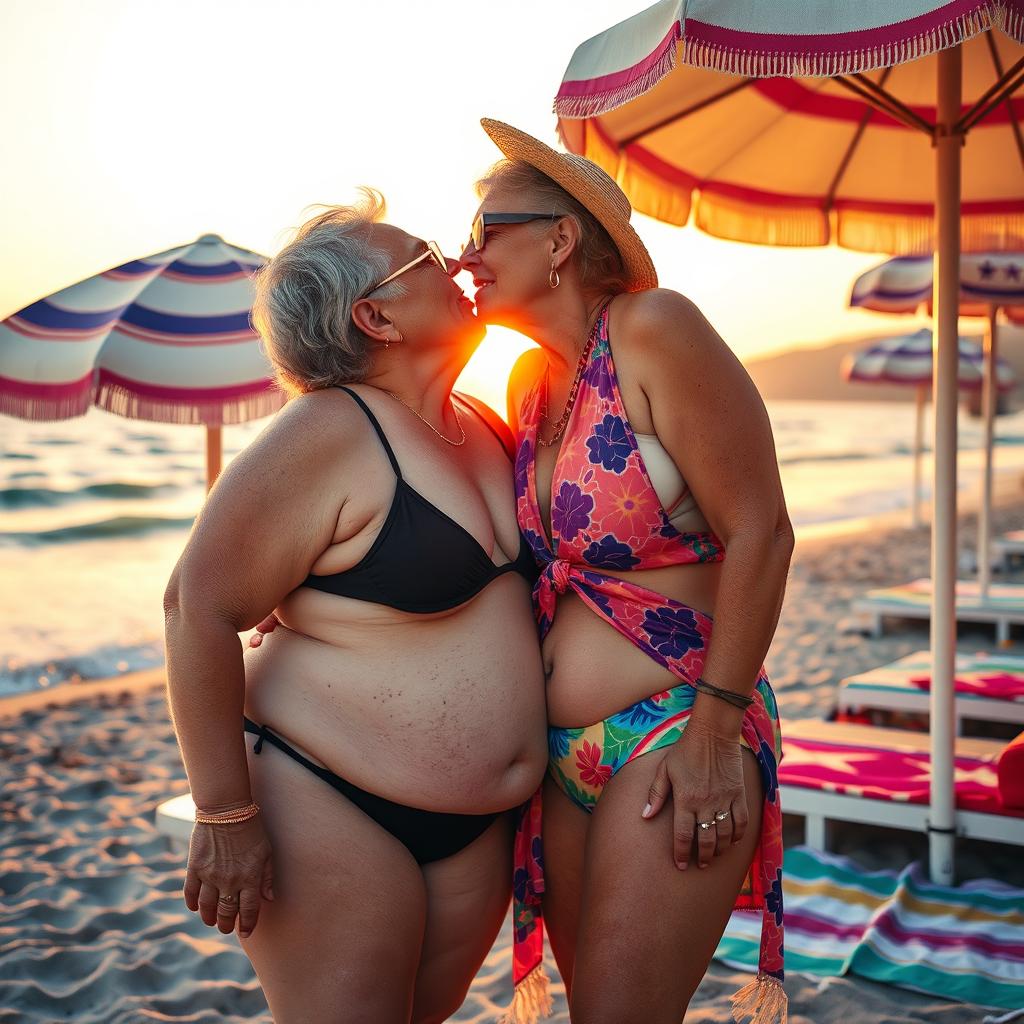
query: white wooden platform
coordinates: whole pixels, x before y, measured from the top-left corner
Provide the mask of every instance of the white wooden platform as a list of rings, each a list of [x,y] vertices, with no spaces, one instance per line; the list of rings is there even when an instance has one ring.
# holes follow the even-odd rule
[[[838,707],[842,713],[862,709],[870,709],[929,713],[930,690],[914,685],[912,678],[931,675],[931,656],[929,651],[919,651],[884,666],[843,679],[839,686]],[[958,732],[962,718],[991,722],[1006,722],[1024,726],[1024,697],[1009,699],[993,698],[974,693],[957,692],[954,704]],[[1006,655],[958,654],[955,665],[958,676],[975,678],[1006,673],[1024,678],[1024,657]]]
[[[982,600],[977,581],[956,581],[956,621],[991,623],[996,627],[996,640],[1003,646],[1010,644],[1010,625],[1024,625],[1024,584],[991,584],[986,597]],[[929,620],[931,612],[931,579],[923,578],[904,585],[872,590],[852,603],[855,612],[871,616],[873,636],[880,637],[883,632],[883,621],[886,617]]]
[[[805,819],[805,843],[815,849],[828,850],[828,824],[833,821],[843,821],[923,832],[927,831],[930,810],[927,804],[917,804],[901,800],[887,800],[789,784],[780,784],[780,794],[783,813],[802,815]],[[800,739],[843,746],[888,746],[927,752],[931,741],[928,734],[858,725],[801,719],[784,725],[784,764],[786,738]],[[975,811],[957,810],[954,817],[957,834],[966,838],[1024,846],[1024,818]],[[956,742],[956,753],[963,756],[995,758],[1007,743],[997,740],[960,738]]]

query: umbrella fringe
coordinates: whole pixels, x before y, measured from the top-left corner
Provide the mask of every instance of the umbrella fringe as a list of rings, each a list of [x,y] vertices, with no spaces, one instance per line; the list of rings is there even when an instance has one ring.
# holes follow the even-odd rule
[[[905,63],[956,45],[992,28],[998,28],[1016,40],[1024,42],[1024,11],[1009,8],[1003,0],[976,0],[976,8],[911,37],[867,47],[826,52],[762,51],[686,37],[682,26],[662,44],[662,52],[652,51],[653,64],[621,86],[593,91],[585,95],[557,95],[554,102],[554,113],[560,117],[575,119],[598,117],[650,91],[681,62],[688,65],[744,77],[829,77],[854,74]]]
[[[779,246],[803,246],[826,245],[829,240],[829,223],[827,214],[820,208],[767,209],[763,206],[703,191],[697,204],[696,223],[701,229],[714,236],[751,243]]]
[[[126,388],[108,382],[100,385],[95,396],[95,404],[102,409],[127,418],[177,424],[214,426],[236,424],[271,415],[285,404],[288,395],[277,389],[264,390],[251,395],[224,400],[180,402],[153,396],[140,396]]]
[[[553,109],[556,116],[574,119],[583,119],[608,112],[643,95],[652,89],[677,66],[677,34],[666,41],[663,50],[654,63],[641,74],[619,87],[577,96],[556,96]]]
[[[996,25],[1014,37],[1022,30],[1020,13],[1008,11],[1000,2],[984,0],[972,11],[953,18],[948,22],[911,38],[861,49],[824,53],[774,52],[770,53],[736,49],[720,44],[682,38],[682,60],[685,64],[745,77],[829,77],[859,73],[911,61],[961,43]]]
[[[42,422],[52,422],[70,419],[84,415],[92,404],[91,383],[87,381],[84,388],[77,393],[50,397],[39,395],[24,395],[0,393],[0,413],[21,419]]]
[[[1024,10],[1016,9],[1002,8],[997,17],[992,20],[1005,33],[1019,42],[1024,43]]]
[[[899,253],[903,255],[931,255],[935,246],[933,213],[917,214],[888,214],[883,210],[838,210],[837,215],[837,243],[842,247],[858,251]],[[963,251],[1006,250],[1024,246],[1024,214],[1009,211],[1000,213],[967,213],[961,215],[961,246]]]

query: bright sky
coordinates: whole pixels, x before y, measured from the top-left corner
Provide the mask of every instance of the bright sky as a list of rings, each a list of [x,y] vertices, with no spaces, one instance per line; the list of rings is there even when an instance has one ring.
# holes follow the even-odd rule
[[[642,8],[645,0],[518,0],[514,2],[287,0],[2,0],[0,15],[0,318],[55,290],[114,265],[216,232],[235,244],[272,255],[301,221],[308,204],[350,202],[357,184],[381,188],[389,202],[389,220],[454,252],[466,236],[476,201],[471,184],[499,155],[477,123],[482,115],[505,120],[555,145],[552,99],[577,43]],[[653,254],[663,286],[679,289],[695,300],[741,358],[849,334],[913,328],[908,322],[844,308],[852,278],[884,257],[837,249],[780,250],[725,242],[637,216],[635,224]],[[493,329],[462,382],[500,408],[506,371],[524,343],[512,333]]]

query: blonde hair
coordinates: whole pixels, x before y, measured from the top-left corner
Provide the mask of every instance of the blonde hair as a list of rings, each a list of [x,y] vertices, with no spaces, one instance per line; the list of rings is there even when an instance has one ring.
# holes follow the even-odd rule
[[[353,205],[328,207],[300,227],[292,240],[256,274],[252,321],[264,343],[282,388],[294,395],[361,380],[369,370],[371,340],[352,322],[352,305],[389,273],[389,253],[370,244],[370,227],[384,218],[387,206],[382,193],[370,188],[361,188],[362,200]],[[379,297],[387,300],[405,292],[398,282],[380,290]]]
[[[619,294],[628,290],[629,278],[619,251],[609,234],[588,209],[554,180],[526,161],[502,159],[493,165],[484,177],[476,183],[477,194],[482,199],[495,187],[528,193],[540,203],[542,208],[550,207],[551,211],[575,220],[579,233],[579,242],[573,254],[573,260],[585,289]]]

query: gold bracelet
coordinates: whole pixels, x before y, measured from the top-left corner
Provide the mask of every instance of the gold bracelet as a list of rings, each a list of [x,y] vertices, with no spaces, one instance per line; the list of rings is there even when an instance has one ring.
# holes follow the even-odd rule
[[[243,807],[221,812],[206,812],[196,808],[195,822],[205,824],[231,824],[240,823],[253,819],[260,811],[260,807],[254,802]]]

